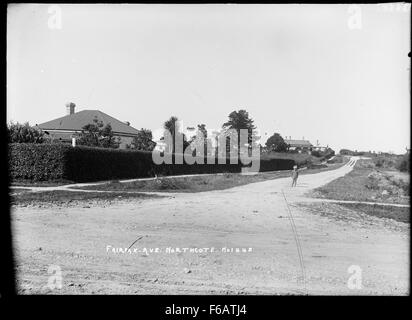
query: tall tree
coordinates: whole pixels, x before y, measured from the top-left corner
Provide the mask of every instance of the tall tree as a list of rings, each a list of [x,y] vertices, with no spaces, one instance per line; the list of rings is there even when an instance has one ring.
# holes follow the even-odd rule
[[[183,141],[183,151],[188,147],[190,143],[187,140],[187,138],[185,134],[179,131],[178,122],[179,121],[177,117],[173,116],[171,116],[163,125],[164,129],[169,131],[172,139],[171,144],[171,149],[172,153],[175,153],[176,149],[176,141],[184,140]]]
[[[274,133],[271,137],[270,136],[266,142],[266,146],[269,152],[270,151],[283,152],[287,151],[288,146],[285,142],[282,136],[278,133]]]
[[[175,153],[175,143],[176,133],[178,129],[177,125],[178,119],[177,117],[173,116],[172,116],[166,121],[165,121],[163,126],[165,130],[168,130],[170,134],[172,139],[171,144],[171,149],[172,153]]]
[[[156,144],[152,139],[153,139],[151,130],[142,128],[138,133],[136,137],[133,138],[132,144],[132,148],[139,150],[147,151],[151,151],[155,148]]]
[[[240,155],[240,129],[248,129],[248,140],[249,148],[257,139],[255,129],[257,128],[254,124],[254,119],[250,118],[249,114],[246,110],[242,109],[240,110],[231,112],[228,117],[228,121],[223,124],[222,128],[225,130],[232,129],[236,130],[238,137],[238,152]]]
[[[177,121],[178,123],[178,118],[174,116],[172,116],[166,121],[165,121],[164,125],[164,129],[168,130],[173,137],[178,129],[178,126]]]

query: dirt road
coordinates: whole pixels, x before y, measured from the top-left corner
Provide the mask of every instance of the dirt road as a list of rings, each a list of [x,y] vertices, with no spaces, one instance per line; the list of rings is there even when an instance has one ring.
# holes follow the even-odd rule
[[[123,201],[107,207],[47,208],[12,208],[12,222],[20,293],[81,294],[284,294],[345,294],[354,295],[377,294],[406,295],[409,291],[409,225],[371,218],[342,220],[319,214],[298,205],[311,200],[304,196],[306,192],[350,172],[356,157],[348,164],[336,170],[300,176],[296,188],[290,188],[291,180],[284,178],[251,184],[225,190],[199,193],[182,193],[159,199]],[[59,275],[55,270],[61,270],[62,288],[48,286],[49,277]],[[356,277],[355,287],[347,286],[350,276]],[[115,253],[118,248],[130,248],[130,252]],[[170,248],[180,248],[180,252],[169,252]],[[222,248],[233,248],[233,252],[224,252]]]

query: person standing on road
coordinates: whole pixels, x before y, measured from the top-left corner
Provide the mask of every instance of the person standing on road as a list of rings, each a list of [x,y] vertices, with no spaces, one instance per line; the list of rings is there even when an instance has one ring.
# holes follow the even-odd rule
[[[297,165],[294,165],[292,172],[292,187],[296,186],[297,182],[298,176],[299,175]]]

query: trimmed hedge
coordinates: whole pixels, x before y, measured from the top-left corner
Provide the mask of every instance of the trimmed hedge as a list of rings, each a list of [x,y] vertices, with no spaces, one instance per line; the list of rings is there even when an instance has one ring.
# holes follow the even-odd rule
[[[8,157],[9,171],[11,179],[24,179],[36,181],[59,180],[64,176],[65,170],[65,155],[71,146],[67,145],[57,145],[24,143],[13,143],[9,145],[9,153]]]
[[[294,160],[290,159],[279,159],[274,158],[270,159],[260,159],[260,166],[259,171],[261,172],[274,171],[287,170],[291,170],[296,163]]]
[[[155,175],[173,175],[219,173],[225,172],[236,173],[241,172],[242,164],[231,164],[228,158],[225,164],[218,164],[217,158],[214,164],[208,164],[205,158],[205,164],[165,164],[157,165],[152,162],[152,152],[99,148],[81,146],[73,147],[69,145],[49,144],[33,144],[18,143],[9,145],[9,167],[11,179],[21,179],[37,181],[58,180],[67,180],[79,182],[120,179],[127,179],[143,177],[151,177]],[[291,170],[295,162],[290,159],[260,159],[260,171]]]
[[[71,149],[67,152],[66,159],[66,179],[78,182],[82,182],[102,180],[120,179],[152,176],[150,171],[152,167],[151,152],[146,152],[108,149],[104,148],[97,148],[80,146]]]

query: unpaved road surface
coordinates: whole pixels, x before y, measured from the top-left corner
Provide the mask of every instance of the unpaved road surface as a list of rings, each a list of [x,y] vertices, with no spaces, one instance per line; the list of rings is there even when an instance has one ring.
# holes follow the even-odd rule
[[[366,217],[362,219],[340,220],[316,213],[298,204],[311,202],[304,194],[347,173],[352,169],[353,161],[336,170],[300,176],[296,188],[290,188],[291,180],[284,178],[251,184],[225,190],[190,194],[186,193],[171,195],[158,199],[120,201],[110,206],[32,208],[12,207],[12,225],[19,293],[28,294],[276,294],[364,295],[375,294],[405,295],[409,293],[409,225],[393,221],[385,221]],[[114,253],[113,248],[128,248],[132,245],[128,253]],[[167,252],[167,248],[180,248],[182,252]],[[223,252],[221,248],[233,248],[233,252]],[[202,248],[203,252],[192,252]]]

